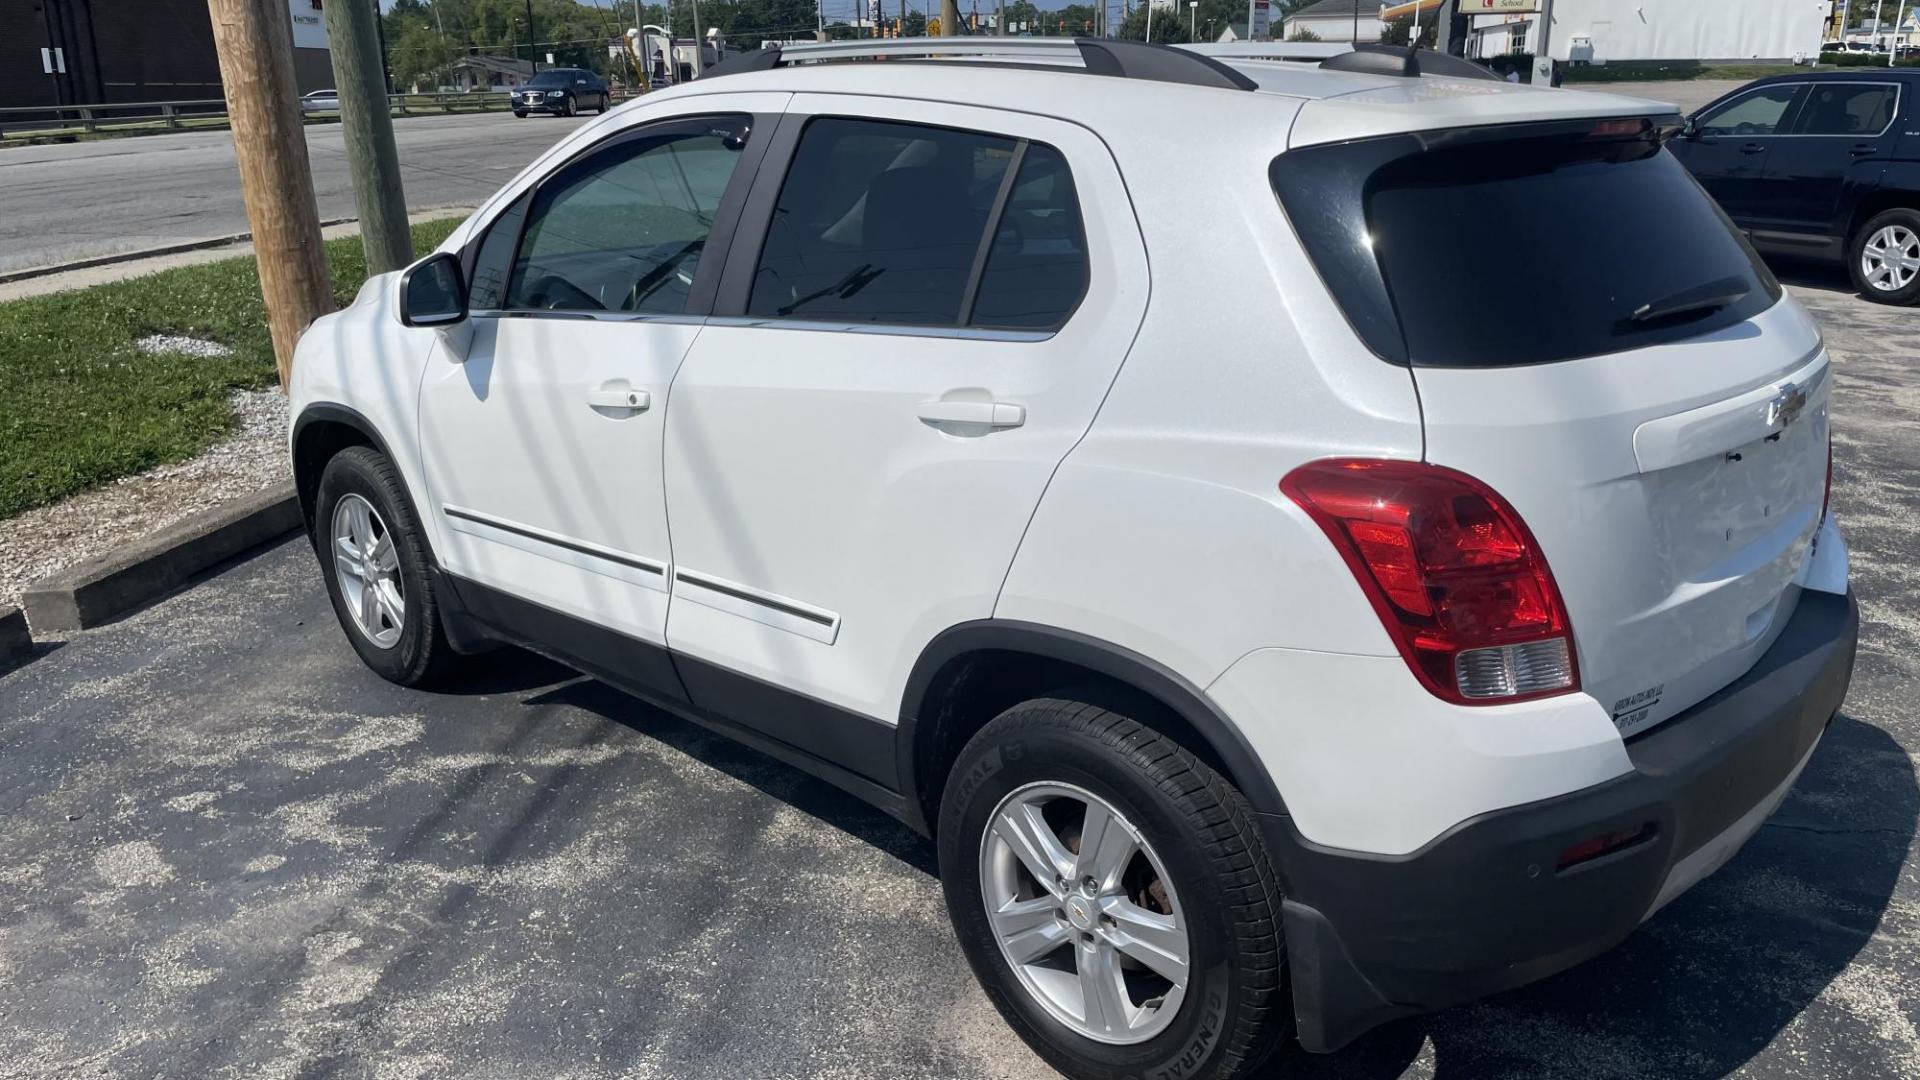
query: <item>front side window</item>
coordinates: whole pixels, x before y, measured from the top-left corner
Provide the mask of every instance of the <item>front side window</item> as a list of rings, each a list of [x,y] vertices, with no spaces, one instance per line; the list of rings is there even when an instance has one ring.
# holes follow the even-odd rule
[[[569,164],[542,184],[532,201],[509,278],[506,307],[514,309],[657,313],[684,312],[703,247],[745,141],[745,120],[720,120],[677,125],[669,132],[624,140]]]
[[[1083,229],[1071,177],[1058,150],[1011,137],[911,124],[846,118],[819,118],[807,124],[781,189],[755,271],[747,314],[756,317],[923,326],[973,325],[1036,328],[1058,327],[1085,291],[1087,261]]]
[[[1868,137],[1880,135],[1893,120],[1898,96],[1897,87],[1881,84],[1821,83],[1811,88],[1796,129],[1798,135],[1845,135]]]
[[[1710,136],[1767,136],[1779,133],[1789,108],[1800,91],[1798,83],[1762,88],[1702,115],[1696,127],[1698,134]]]

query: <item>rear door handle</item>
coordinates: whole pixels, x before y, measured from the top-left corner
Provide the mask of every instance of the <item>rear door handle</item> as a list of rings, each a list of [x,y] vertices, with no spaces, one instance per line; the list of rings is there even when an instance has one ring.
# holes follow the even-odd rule
[[[641,412],[650,408],[650,392],[643,390],[608,388],[603,388],[588,392],[587,403],[597,409],[613,409]]]
[[[963,401],[934,400],[921,403],[918,413],[919,418],[929,423],[944,423],[982,425],[997,429],[1017,427],[1024,423],[1026,416],[1024,407],[1016,404],[988,401]]]

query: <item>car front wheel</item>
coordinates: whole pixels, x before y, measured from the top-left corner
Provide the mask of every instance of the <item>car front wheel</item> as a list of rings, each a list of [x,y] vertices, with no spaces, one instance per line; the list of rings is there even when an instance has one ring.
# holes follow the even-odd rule
[[[1038,699],[1015,706],[988,724],[964,747],[945,787],[938,838],[942,885],[960,944],[983,988],[1010,1025],[1048,1062],[1070,1077],[1177,1076],[1185,1080],[1223,1080],[1252,1073],[1291,1033],[1292,1016],[1280,934],[1281,888],[1247,803],[1229,782],[1174,741],[1119,713],[1073,699]]]
[[[384,455],[368,447],[350,447],[330,459],[319,480],[314,521],[314,540],[330,600],[350,644],[366,665],[387,680],[410,687],[432,684],[449,673],[456,659],[442,628],[426,544],[397,471]]]
[[[1857,231],[1849,246],[1849,265],[1856,288],[1868,299],[1892,305],[1910,305],[1920,302],[1920,210],[1896,208],[1877,214]]]

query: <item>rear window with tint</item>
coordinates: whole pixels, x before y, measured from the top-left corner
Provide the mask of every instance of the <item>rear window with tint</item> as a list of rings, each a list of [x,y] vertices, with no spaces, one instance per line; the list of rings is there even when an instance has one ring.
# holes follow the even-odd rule
[[[1781,289],[1728,219],[1650,132],[1626,137],[1596,137],[1591,121],[1439,137],[1398,136],[1292,151],[1275,160],[1270,177],[1312,260],[1357,331],[1375,353],[1395,363],[1442,367],[1489,367],[1545,363],[1636,349],[1709,333],[1750,319],[1778,301]]]

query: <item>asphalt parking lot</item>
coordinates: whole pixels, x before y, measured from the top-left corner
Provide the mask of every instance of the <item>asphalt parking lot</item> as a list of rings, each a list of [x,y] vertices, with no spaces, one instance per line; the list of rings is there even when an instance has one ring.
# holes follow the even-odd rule
[[[424,694],[392,688],[363,669],[334,625],[309,548],[291,539],[121,622],[81,634],[0,679],[0,1077],[757,1077],[1036,1077],[1052,1075],[1002,1025],[975,987],[946,926],[930,845],[813,779],[537,660],[506,657],[460,693]],[[1920,1077],[1920,887],[1914,855],[1920,726],[1920,337],[1911,311],[1872,307],[1817,274],[1790,281],[1823,322],[1837,364],[1835,500],[1852,544],[1864,633],[1852,694],[1790,800],[1731,865],[1656,917],[1622,948],[1568,974],[1482,1003],[1385,1027],[1333,1058],[1292,1058],[1276,1075],[1333,1078]]]

